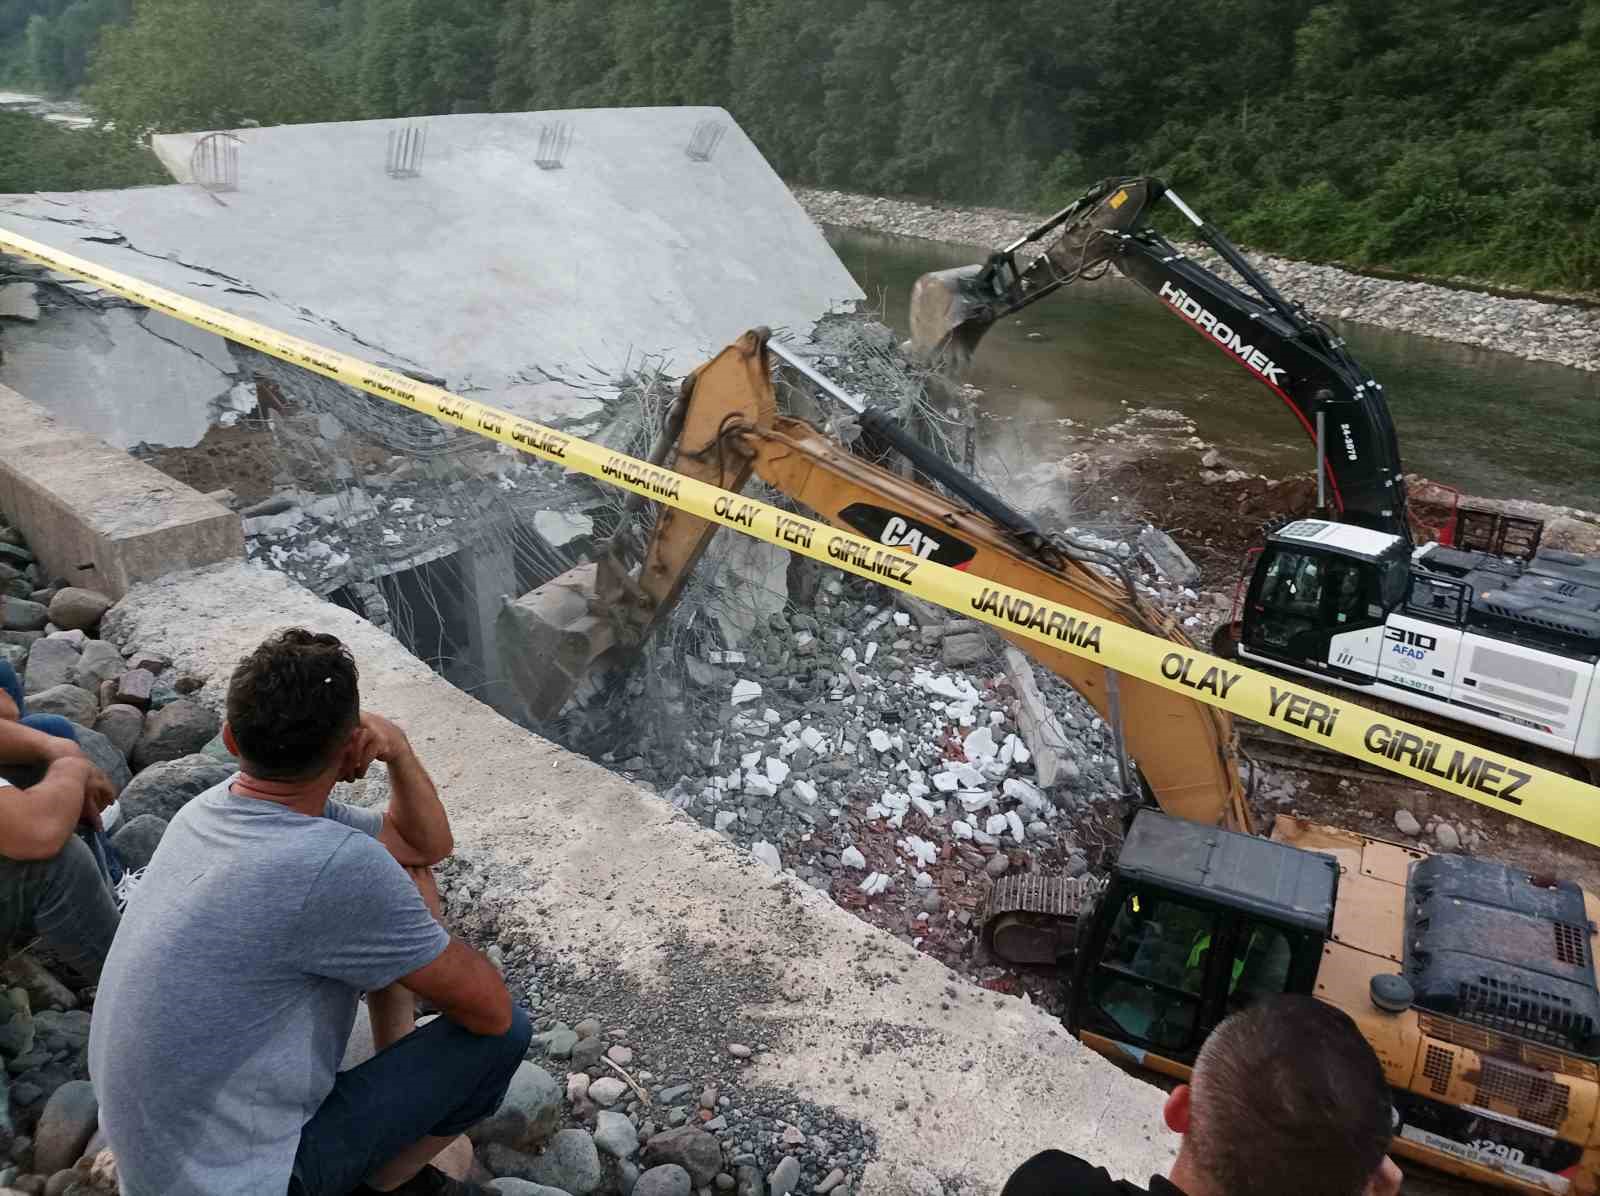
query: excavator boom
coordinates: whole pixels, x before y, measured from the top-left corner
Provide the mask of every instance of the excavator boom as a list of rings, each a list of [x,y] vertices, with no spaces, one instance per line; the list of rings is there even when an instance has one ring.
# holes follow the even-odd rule
[[[1095,278],[1112,268],[1154,296],[1283,401],[1322,453],[1330,510],[1344,521],[1412,539],[1397,435],[1380,386],[1349,356],[1340,337],[1284,298],[1235,246],[1157,178],[1131,178],[1105,181],[1026,235],[992,255],[986,264],[924,274],[913,287],[910,319],[913,346],[921,355],[957,370],[967,367],[984,333],[997,321],[1078,280]],[[1237,286],[1185,254],[1150,225],[1151,210],[1161,198],[1171,203],[1194,228],[1195,235],[1228,263],[1246,285]]]
[[[865,461],[803,421],[777,415],[764,329],[747,335],[686,379],[679,407],[669,419],[672,443],[656,458],[673,470],[737,493],[754,474],[825,521],[1097,618],[1140,628],[1185,646],[1189,643],[1169,617],[1094,565],[1073,558],[1070,546],[1044,545],[959,501]],[[616,582],[616,556],[574,570],[502,609],[499,630],[501,649],[533,715],[545,717],[560,709],[587,671],[606,657],[636,649],[674,603],[717,527],[680,511],[661,508],[636,572]],[[1248,828],[1248,815],[1237,770],[1231,719],[1225,712],[1131,677],[1120,678],[1120,703],[1128,748],[1157,802],[1170,814],[1200,822]],[[1112,718],[1104,666],[1017,636],[1015,645],[1071,684],[1103,717]]]

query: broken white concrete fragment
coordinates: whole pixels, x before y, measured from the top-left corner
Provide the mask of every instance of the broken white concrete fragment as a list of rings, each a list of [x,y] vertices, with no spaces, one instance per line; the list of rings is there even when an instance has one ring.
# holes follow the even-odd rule
[[[1020,844],[1025,841],[1025,827],[1019,815],[1014,810],[1006,812],[1004,818],[1016,842]]]
[[[936,817],[941,810],[923,796],[913,794],[910,799],[911,806],[921,813],[930,820]]]
[[[889,751],[891,747],[891,738],[882,728],[875,728],[869,733],[868,741],[873,750],[881,754]]]
[[[878,645],[875,641],[867,643],[863,656],[863,663],[869,664],[873,661],[878,650]]]
[[[770,725],[776,726],[782,722],[781,714],[777,711],[768,707],[763,713],[763,721]]]
[[[976,790],[962,790],[955,795],[965,811],[970,814],[975,814],[993,806],[993,796],[986,791]]]
[[[957,701],[975,703],[980,700],[980,695],[969,681],[946,675],[935,675],[924,669],[917,669],[913,671],[912,683],[922,689],[937,696]]]
[[[861,891],[869,897],[879,895],[887,889],[890,882],[890,877],[883,873],[873,872],[858,886]]]
[[[775,785],[783,783],[790,775],[790,766],[778,757],[768,756],[765,761],[765,770],[767,779]]]
[[[593,521],[590,517],[563,511],[543,510],[534,513],[533,524],[535,532],[553,548],[565,547],[584,537],[589,536],[593,530]]]
[[[731,666],[744,664],[747,660],[746,654],[742,651],[726,650],[713,650],[707,652],[707,658],[713,664]]]
[[[966,736],[963,742],[963,749],[968,761],[974,764],[979,764],[995,758],[998,752],[989,725],[983,725]]]
[[[740,758],[740,768],[747,770],[754,769],[759,763],[762,757],[762,753],[758,750],[742,754]]]
[[[800,734],[801,744],[815,752],[819,750],[824,742],[825,736],[814,727],[806,727]]]
[[[857,655],[854,648],[846,646],[840,653],[841,659],[847,662],[854,663],[857,659]]]
[[[910,617],[907,613],[898,611],[893,613],[893,620],[896,626],[900,628],[905,628],[909,627],[911,621]]]
[[[778,751],[779,758],[786,760],[798,751],[801,745],[797,738],[789,738],[784,740],[779,744]]]
[[[791,786],[797,797],[807,805],[812,805],[816,803],[818,796],[818,792],[814,784],[803,779],[796,779]]]
[[[726,832],[729,827],[739,819],[737,813],[732,811],[718,811],[714,818],[714,829],[719,832]]]
[[[985,833],[991,836],[998,836],[1004,834],[1009,825],[1007,817],[1001,814],[990,815],[984,826]]]
[[[744,782],[744,791],[755,796],[769,797],[776,796],[777,786],[765,776],[752,771],[746,774]]]
[[[1034,786],[1027,782],[1016,778],[1006,778],[1002,787],[1003,794],[1020,802],[1030,811],[1039,811],[1045,808],[1047,801],[1044,794]]]
[[[963,840],[971,840],[973,837],[973,827],[965,821],[959,820],[954,820],[951,825],[951,829],[956,838]]]
[[[961,786],[961,782],[954,772],[948,771],[934,774],[931,778],[935,789],[941,792],[952,793],[958,790]]]
[[[760,840],[753,844],[750,849],[753,856],[776,872],[782,870],[782,863],[780,855],[776,847],[765,840]]]
[[[963,788],[971,789],[983,786],[987,778],[983,772],[969,764],[962,763],[954,766],[953,771]]]
[[[919,871],[916,875],[914,881],[915,888],[919,890],[924,890],[932,888],[934,883],[932,876],[926,872]]]
[[[937,859],[938,852],[934,845],[918,836],[911,835],[901,841],[901,846],[911,855],[925,865],[934,863]]]
[[[857,870],[866,870],[866,860],[863,854],[854,846],[848,846],[840,854],[841,865]]]
[[[731,702],[735,707],[755,700],[761,696],[763,691],[761,685],[755,681],[744,679],[739,679],[734,684],[731,691]]]

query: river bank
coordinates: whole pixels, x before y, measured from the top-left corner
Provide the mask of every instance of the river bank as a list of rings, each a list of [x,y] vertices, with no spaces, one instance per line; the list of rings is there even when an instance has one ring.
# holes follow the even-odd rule
[[[1505,352],[1527,360],[1547,362],[1600,373],[1600,310],[1525,298],[1515,298],[1421,282],[1375,278],[1335,267],[1294,261],[1252,251],[1251,258],[1286,296],[1303,304],[1316,315]],[[817,223],[986,248],[1001,246],[1026,233],[1040,222],[1037,215],[1000,209],[942,207],[894,199],[795,186],[793,194]]]

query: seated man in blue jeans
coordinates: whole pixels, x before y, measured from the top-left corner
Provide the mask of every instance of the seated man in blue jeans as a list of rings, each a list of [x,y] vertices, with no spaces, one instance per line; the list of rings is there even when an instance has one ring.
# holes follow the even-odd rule
[[[108,877],[88,844],[74,832],[81,827],[99,833],[100,814],[115,797],[110,782],[78,747],[71,723],[54,715],[26,716],[21,683],[10,663],[0,659],[0,954],[36,934],[87,984],[98,979],[118,925],[118,911]]]
[[[240,761],[241,773],[190,801],[174,818],[128,906],[100,986],[89,1043],[91,1072],[125,1196],[326,1196],[375,1192],[493,1196],[427,1165],[456,1137],[497,1109],[528,1045],[532,1029],[490,961],[439,925],[417,881],[454,847],[448,820],[431,779],[398,726],[359,707],[356,661],[337,638],[293,628],[272,636],[239,664],[230,680],[224,738]],[[335,782],[361,776],[375,759],[386,763],[391,797],[386,811],[350,807],[329,798]],[[336,1073],[363,991],[368,993],[378,1054],[357,1068]],[[413,1006],[414,993],[442,1011],[433,1024],[393,1041],[396,997]]]

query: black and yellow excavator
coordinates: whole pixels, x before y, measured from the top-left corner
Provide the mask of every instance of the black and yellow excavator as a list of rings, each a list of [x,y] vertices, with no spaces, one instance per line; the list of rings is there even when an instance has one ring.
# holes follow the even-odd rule
[[[1600,945],[1600,902],[1574,883],[1529,875],[1493,861],[1441,856],[1279,815],[1271,840],[1252,834],[1229,715],[1222,711],[1027,639],[1016,645],[1071,684],[1113,725],[1119,723],[1148,795],[1161,809],[1139,809],[1109,879],[1091,886],[1026,873],[995,885],[985,939],[1009,959],[1057,966],[1071,981],[1067,1025],[1084,1043],[1127,1065],[1187,1077],[1207,1032],[1232,1010],[1273,992],[1311,993],[1348,1011],[1375,1047],[1392,1085],[1398,1118],[1395,1152],[1456,1174],[1528,1193],[1595,1193],[1600,1182],[1600,997],[1592,961]],[[1110,556],[1042,530],[904,433],[892,419],[855,401],[761,331],[750,332],[686,379],[651,457],[654,463],[723,488],[736,518],[744,485],[755,475],[829,523],[1086,613],[1188,644],[1171,618],[1138,595]],[[534,720],[556,714],[593,670],[636,652],[671,609],[717,527],[681,511],[661,506],[636,554],[623,528],[598,557],[502,608],[498,629],[502,657]],[[777,412],[773,355],[858,412],[862,428],[904,454],[939,490],[868,463],[811,425]]]

